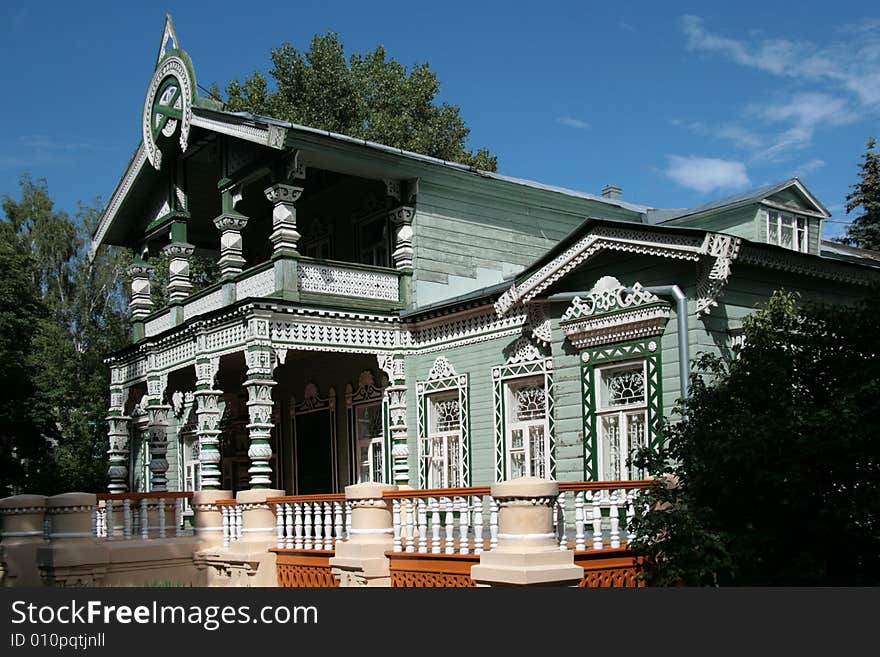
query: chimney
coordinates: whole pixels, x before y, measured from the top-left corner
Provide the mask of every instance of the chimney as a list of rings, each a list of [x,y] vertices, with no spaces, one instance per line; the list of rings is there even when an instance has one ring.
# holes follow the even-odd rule
[[[613,200],[622,200],[622,189],[615,185],[609,183],[604,186],[602,190],[601,195],[606,198]]]

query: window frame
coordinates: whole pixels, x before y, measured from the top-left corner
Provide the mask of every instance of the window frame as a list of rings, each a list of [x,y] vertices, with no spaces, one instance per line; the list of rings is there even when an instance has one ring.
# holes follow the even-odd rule
[[[597,391],[595,408],[597,439],[597,473],[601,480],[620,480],[643,479],[645,473],[641,470],[636,471],[632,466],[628,466],[627,462],[631,457],[633,449],[629,447],[629,431],[631,415],[639,414],[642,419],[642,439],[641,446],[647,445],[648,437],[648,366],[646,358],[639,358],[595,367],[593,371],[595,390]],[[606,388],[604,378],[607,374],[618,371],[635,370],[638,365],[641,371],[643,386],[642,399],[638,402],[610,406],[604,398]],[[606,443],[604,424],[605,418],[617,418],[617,451],[619,460],[615,479],[606,479],[608,465],[605,461]]]
[[[460,450],[460,479],[463,487],[471,486],[469,400],[469,374],[459,375],[444,356],[436,359],[425,380],[416,382],[416,412],[417,428],[416,432],[417,452],[418,488],[427,488],[428,478],[426,454],[428,443],[430,416],[428,406],[431,396],[437,393],[457,394],[459,402]]]
[[[420,457],[424,459],[425,483],[427,488],[438,488],[461,487],[464,483],[464,470],[463,465],[461,405],[457,392],[453,389],[433,392],[425,396],[427,418],[425,442],[420,452]],[[455,428],[442,430],[436,429],[436,407],[439,402],[452,400],[458,401],[458,422]],[[457,476],[458,480],[454,485],[450,485],[450,439],[454,439],[457,456],[458,469]],[[442,463],[440,483],[433,480],[434,469],[430,465],[437,457],[434,449],[437,440],[442,444],[442,453],[439,457]]]
[[[801,253],[809,253],[809,218],[801,214],[774,209],[765,209],[765,220],[767,243]],[[790,221],[789,228],[791,232],[790,245],[783,244],[785,238],[783,234],[785,219]]]

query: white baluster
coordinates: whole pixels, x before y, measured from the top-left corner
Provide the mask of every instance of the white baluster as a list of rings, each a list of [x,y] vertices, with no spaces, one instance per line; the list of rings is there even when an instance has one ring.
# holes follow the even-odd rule
[[[302,503],[296,502],[294,505],[294,520],[295,536],[294,549],[300,550],[304,549],[303,532],[304,534],[304,525]]]
[[[223,535],[223,546],[228,548],[231,538],[231,533],[230,510],[228,506],[224,505],[221,508],[222,527]]]
[[[284,526],[285,528],[284,519],[285,512],[283,503],[277,503],[273,505],[275,511],[276,527],[276,545],[278,549],[282,549],[285,547]]]
[[[113,508],[113,500],[107,500],[105,504],[105,526],[106,540],[113,540],[114,527]]]
[[[159,534],[159,538],[165,538],[166,534],[165,519],[165,498],[161,497],[158,500],[158,512]]]
[[[394,552],[400,552],[402,548],[401,541],[401,517],[400,500],[395,498],[392,502],[392,513],[393,535],[393,544],[392,548]]]
[[[284,517],[285,548],[290,549],[294,547],[294,521],[293,510],[290,503],[284,503],[284,507],[283,511]]]
[[[634,501],[636,492],[634,488],[627,491],[626,500],[626,519],[627,541],[629,544],[634,540],[635,536],[633,529],[633,523],[635,515],[635,506]]]
[[[459,521],[459,554],[468,554],[469,550],[468,539],[470,515],[466,497],[458,497]]]
[[[322,507],[320,502],[315,502],[312,506],[314,514],[313,530],[315,538],[314,549],[318,550],[322,549],[322,536],[323,524]]]
[[[474,515],[473,519],[474,527],[474,554],[481,554],[483,551],[483,496],[474,496]]]
[[[609,516],[610,514],[610,544],[611,548],[620,548],[620,543],[619,520],[618,490],[611,491],[609,502],[610,504]]]
[[[140,501],[140,524],[141,538],[145,540],[148,538],[149,534],[148,511],[148,502],[147,498],[142,498]]]
[[[334,545],[343,539],[343,528],[344,524],[343,513],[343,506],[338,500],[333,503],[334,507],[334,530],[335,538]]]
[[[429,501],[431,508],[432,541],[431,553],[441,553],[440,544],[440,515],[439,502],[437,498],[430,498]]]
[[[559,548],[562,552],[568,549],[566,530],[566,511],[565,507],[566,499],[566,492],[564,491],[559,493],[557,500],[557,530],[559,538]]]
[[[345,521],[346,533],[346,539],[351,539],[351,525],[352,521],[351,516],[351,509],[352,509],[350,501],[346,501],[345,505],[346,523]]]
[[[312,522],[312,512],[310,503],[307,502],[303,504],[304,512],[304,532],[305,538],[304,549],[309,550],[313,549]]]
[[[592,515],[593,537],[593,549],[603,549],[601,505],[601,491],[593,491],[592,496]]]
[[[490,497],[489,507],[490,511],[489,530],[490,528],[490,550],[497,548],[498,536],[498,507],[497,502],[494,497]]]
[[[123,524],[123,536],[126,540],[131,538],[132,534],[132,524],[131,503],[131,499],[125,498],[122,502]]]
[[[177,497],[175,500],[175,536],[183,536],[183,498]]]
[[[97,538],[101,538],[100,525],[102,521],[99,521],[99,516],[101,513],[98,506],[99,503],[97,503],[93,509],[92,514],[92,534]]]
[[[406,534],[405,551],[412,554],[415,550],[415,510],[414,506],[416,502],[415,498],[410,498],[406,501],[405,512]]]
[[[333,521],[331,509],[331,505],[329,501],[323,502],[324,508],[324,550],[329,550],[333,549],[333,538],[332,534],[333,530]]]
[[[236,504],[234,507],[235,517],[235,541],[241,540],[242,534],[242,528],[243,524],[242,519],[243,513],[243,509],[241,505]]]
[[[428,528],[427,517],[426,500],[418,497],[418,505],[417,509],[418,517],[419,545],[419,553],[426,553],[428,550]]]
[[[585,534],[584,527],[585,523],[584,506],[584,491],[578,491],[575,496],[575,550],[585,550]]]
[[[454,545],[454,519],[455,503],[453,498],[446,497],[448,498],[443,498],[443,503],[445,511],[445,554],[452,554],[455,552]]]

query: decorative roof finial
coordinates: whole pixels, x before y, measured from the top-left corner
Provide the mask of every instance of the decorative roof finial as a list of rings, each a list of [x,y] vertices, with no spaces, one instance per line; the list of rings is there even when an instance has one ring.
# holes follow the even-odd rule
[[[168,41],[171,40],[171,49],[176,49],[180,47],[179,41],[175,30],[172,18],[170,14],[166,14],[166,16],[161,43],[159,49],[157,59],[157,67],[168,51]]]

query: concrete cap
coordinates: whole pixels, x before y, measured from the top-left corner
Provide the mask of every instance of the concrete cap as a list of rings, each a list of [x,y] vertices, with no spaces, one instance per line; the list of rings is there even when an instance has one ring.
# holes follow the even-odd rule
[[[228,490],[205,490],[201,491],[194,491],[191,502],[193,505],[210,504],[222,499],[232,499],[233,497],[232,491]]]
[[[7,497],[0,499],[0,509],[14,509],[21,508],[42,507],[46,506],[47,497],[42,495],[25,494]]]
[[[559,492],[559,485],[557,481],[533,477],[523,477],[493,484],[490,489],[493,497],[500,498],[523,497],[540,497],[557,496]]]
[[[54,508],[80,506],[94,506],[96,503],[96,495],[92,493],[74,492],[70,492],[52,496],[47,498],[46,503],[47,508]]]
[[[238,503],[256,503],[265,502],[270,497],[279,497],[285,495],[285,491],[276,489],[250,489],[248,490],[238,491],[235,498]]]
[[[390,491],[396,491],[400,488],[396,485],[368,482],[364,483],[350,485],[345,487],[345,495],[347,500],[368,499],[376,499],[382,497],[383,492]]]

